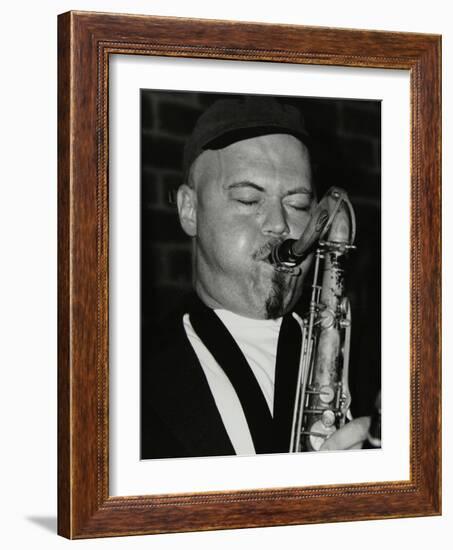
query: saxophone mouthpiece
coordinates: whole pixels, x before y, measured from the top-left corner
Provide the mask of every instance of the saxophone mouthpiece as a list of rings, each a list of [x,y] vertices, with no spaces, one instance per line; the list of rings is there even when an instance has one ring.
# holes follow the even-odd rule
[[[331,187],[314,209],[307,226],[298,240],[290,239],[276,245],[272,250],[268,258],[271,263],[283,271],[291,271],[306,258],[312,247],[316,242],[321,241],[325,234],[329,235],[328,240],[334,244],[344,253],[347,249],[354,248],[353,244],[355,236],[355,217],[353,209],[346,192],[342,189],[337,187]]]
[[[274,246],[269,256],[269,261],[274,265],[285,269],[289,269],[293,268],[302,262],[306,257],[310,251],[314,243],[319,240],[319,237],[325,226],[329,217],[327,210],[319,205],[313,214],[311,219],[304,232],[298,240],[288,239]]]
[[[293,253],[293,246],[296,241],[293,239],[288,239],[274,246],[271,251],[269,257],[269,261],[274,265],[279,266],[283,266],[292,267],[297,265],[297,259]]]

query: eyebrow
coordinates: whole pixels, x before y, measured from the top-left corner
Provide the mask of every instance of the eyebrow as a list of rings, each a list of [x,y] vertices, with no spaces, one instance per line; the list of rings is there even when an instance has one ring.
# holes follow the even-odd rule
[[[227,190],[235,189],[240,188],[250,187],[262,192],[266,191],[263,187],[249,181],[241,181],[239,182],[235,182],[228,185],[226,186]]]
[[[227,185],[226,189],[229,190],[240,188],[252,188],[258,190],[256,191],[264,192],[267,190],[261,186],[256,184],[256,183],[245,180],[246,181],[241,181],[232,183]],[[285,196],[297,194],[305,194],[313,197],[314,195],[313,191],[305,187],[299,187],[292,189],[288,190],[285,194]]]

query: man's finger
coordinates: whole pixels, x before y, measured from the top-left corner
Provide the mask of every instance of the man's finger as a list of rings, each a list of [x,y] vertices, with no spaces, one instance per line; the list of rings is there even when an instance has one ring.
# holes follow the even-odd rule
[[[328,439],[324,442],[320,449],[321,451],[328,450],[343,450],[348,449],[361,448],[362,443],[366,439],[370,424],[370,417],[360,417],[350,422],[337,431]]]

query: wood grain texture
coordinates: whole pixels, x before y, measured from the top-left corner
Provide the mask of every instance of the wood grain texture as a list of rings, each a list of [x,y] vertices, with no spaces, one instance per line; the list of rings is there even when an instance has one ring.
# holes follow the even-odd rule
[[[58,532],[63,532],[70,536],[71,493],[70,476],[70,438],[71,434],[70,411],[70,343],[69,337],[70,315],[69,256],[69,227],[70,171],[69,167],[70,153],[70,123],[69,102],[70,80],[69,51],[69,42],[66,38],[69,33],[69,17],[59,19],[58,50],[59,54],[58,63]]]
[[[441,199],[440,174],[440,37],[432,35],[201,20],[73,12],[59,16],[59,173],[59,385],[58,532],[65,537],[75,538],[342,521],[441,514],[440,448],[440,345],[440,269],[440,203]],[[319,487],[131,497],[109,497],[108,484],[108,58],[111,53],[225,59],[400,69],[409,69],[411,76],[411,424],[410,481]]]

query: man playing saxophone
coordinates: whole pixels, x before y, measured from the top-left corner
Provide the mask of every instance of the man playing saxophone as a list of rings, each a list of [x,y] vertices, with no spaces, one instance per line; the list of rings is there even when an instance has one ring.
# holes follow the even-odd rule
[[[192,239],[194,293],[163,327],[152,359],[144,361],[142,383],[142,458],[152,458],[283,453],[289,451],[297,380],[302,348],[302,315],[297,310],[302,295],[304,280],[312,262],[312,254],[307,254],[294,270],[276,269],[269,259],[270,252],[279,244],[289,239],[299,239],[310,221],[317,203],[304,124],[296,109],[261,96],[218,101],[201,116],[186,146],[184,163],[185,179],[177,194],[178,214],[183,231]],[[320,450],[359,449],[367,436],[370,419],[362,417],[350,421],[325,440]]]

